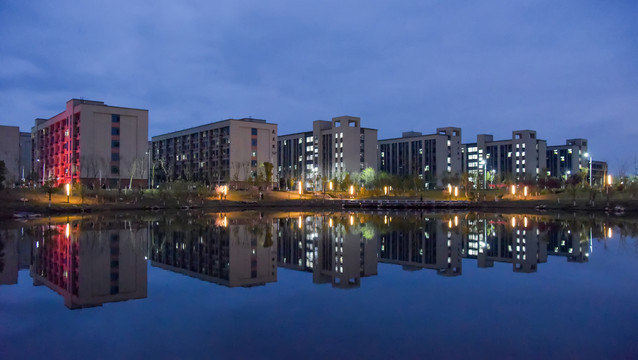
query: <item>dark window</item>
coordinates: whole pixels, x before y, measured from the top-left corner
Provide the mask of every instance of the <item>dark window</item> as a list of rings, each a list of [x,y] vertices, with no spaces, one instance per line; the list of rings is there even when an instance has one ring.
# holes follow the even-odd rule
[[[257,160],[251,160],[251,165],[252,167],[256,167],[257,165]]]
[[[252,139],[251,141],[251,145],[253,146],[257,146],[257,139]]]
[[[117,123],[121,122],[120,121],[120,115],[114,114],[112,114],[112,122]]]
[[[112,148],[119,148],[120,146],[120,142],[117,140],[113,140],[112,143]]]
[[[256,128],[252,128],[251,131],[251,135],[257,135],[257,130]]]
[[[117,166],[112,166],[111,169],[111,173],[114,174],[119,174],[119,167]]]
[[[120,133],[119,128],[115,127],[113,127],[112,130],[112,135],[119,135]]]
[[[119,161],[119,153],[112,153],[111,158],[112,161]]]

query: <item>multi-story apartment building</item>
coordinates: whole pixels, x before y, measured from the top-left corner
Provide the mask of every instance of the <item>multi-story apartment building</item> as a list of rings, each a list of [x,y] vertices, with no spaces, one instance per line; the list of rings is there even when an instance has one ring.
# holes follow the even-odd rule
[[[6,170],[5,179],[5,185],[13,185],[19,178],[19,173],[20,155],[19,146],[20,132],[18,127],[10,126],[0,126],[0,136],[2,140],[0,143],[0,160],[4,162]]]
[[[480,187],[486,187],[488,182],[506,179],[521,180],[528,178],[535,179],[546,168],[546,141],[537,139],[535,131],[531,130],[512,131],[512,140],[494,140],[492,135],[482,134],[477,136],[477,142],[464,144],[463,148],[464,154],[463,167],[464,171],[468,172],[471,180]]]
[[[318,155],[318,151],[314,144],[314,140],[313,131],[305,132],[279,136],[277,142],[277,156],[279,184],[280,188],[285,188],[294,187],[294,183],[298,181],[304,181],[310,183],[315,180],[314,177],[318,174],[314,170],[315,159]]]
[[[601,161],[592,161],[591,168],[591,179],[592,185],[600,186],[606,184],[606,178],[608,174],[608,166],[607,162]]]
[[[377,170],[377,130],[361,127],[360,118],[351,116],[334,117],[331,121],[318,120],[313,122],[313,131],[281,136],[279,140],[278,148],[282,154],[280,156],[280,182],[285,183],[292,177],[305,180],[304,188],[313,187],[312,182],[324,177],[329,179],[338,178],[347,173],[359,173],[369,167]],[[294,144],[290,141],[304,137],[299,148],[300,143]]]
[[[257,175],[257,171],[267,162],[273,165],[273,182],[276,178],[274,172],[277,167],[277,125],[258,119],[242,118],[244,119],[230,119],[152,137],[153,178],[157,181],[180,179],[199,181],[210,183],[226,183],[230,181],[241,183]]]
[[[461,129],[453,127],[438,128],[435,134],[424,135],[419,132],[404,132],[401,138],[379,140],[379,170],[393,175],[408,176],[417,175],[426,181],[426,187],[441,186],[444,178],[460,174],[462,170]]]
[[[64,183],[79,182],[111,186],[129,185],[130,181],[137,186],[145,186],[148,178],[147,174],[148,110],[109,106],[102,102],[77,99],[67,101],[66,110],[48,119],[36,119],[31,132],[33,145],[32,168],[39,176],[40,181],[52,180],[57,184]]]
[[[546,156],[547,160],[546,169],[548,176],[565,179],[571,175],[579,172],[581,168],[589,168],[589,161],[587,149],[587,139],[568,139],[565,145],[547,146]]]

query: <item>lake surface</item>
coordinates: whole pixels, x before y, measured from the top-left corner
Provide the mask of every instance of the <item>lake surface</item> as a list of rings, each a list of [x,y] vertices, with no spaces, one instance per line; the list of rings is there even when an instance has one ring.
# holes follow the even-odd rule
[[[93,359],[100,358],[483,358],[638,358],[638,218],[468,213],[304,213],[246,212],[201,214],[191,213],[149,213],[123,215],[44,218],[26,222],[0,223],[0,359],[67,358]]]

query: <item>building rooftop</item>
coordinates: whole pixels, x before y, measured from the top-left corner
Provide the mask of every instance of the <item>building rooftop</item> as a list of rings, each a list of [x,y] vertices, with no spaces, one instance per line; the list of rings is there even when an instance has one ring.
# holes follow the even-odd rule
[[[152,141],[161,140],[167,138],[171,138],[177,136],[195,133],[201,131],[203,131],[212,127],[215,127],[225,122],[237,121],[259,123],[264,124],[277,125],[273,123],[268,123],[266,120],[249,118],[234,119],[230,118],[232,119],[227,119],[209,123],[189,128],[179,130],[154,136],[152,137]]]

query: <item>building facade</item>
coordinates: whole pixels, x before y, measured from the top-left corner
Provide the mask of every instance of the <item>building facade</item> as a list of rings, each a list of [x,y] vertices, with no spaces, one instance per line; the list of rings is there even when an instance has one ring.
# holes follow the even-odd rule
[[[317,120],[313,122],[313,131],[280,136],[278,140],[278,147],[281,161],[279,169],[280,183],[287,183],[292,177],[298,180],[304,179],[304,188],[320,188],[321,179],[339,179],[347,173],[360,173],[367,168],[377,169],[378,148],[377,143],[377,129],[362,128],[360,117],[347,116],[333,117],[331,121]],[[294,143],[295,138],[298,142]]]
[[[274,172],[277,167],[277,124],[268,123],[264,120],[244,118],[245,119],[229,119],[153,137],[151,146],[152,156],[152,176],[155,182],[169,181],[177,179],[200,181],[210,184],[220,184],[232,181],[242,183],[256,176],[265,163],[273,164],[273,182],[275,178]]]
[[[379,157],[378,162],[380,171],[399,176],[412,176],[417,175],[424,180],[428,188],[442,185],[444,178],[462,174],[461,128],[447,127],[438,129],[436,134],[423,135],[419,132],[404,132],[401,138],[379,140]]]
[[[2,140],[0,143],[0,160],[5,163],[6,172],[4,186],[10,186],[16,183],[20,178],[20,132],[18,127],[10,126],[0,126],[0,137]]]
[[[277,155],[279,186],[281,189],[294,187],[296,182],[301,181],[309,183],[313,181],[316,174],[315,169],[315,160],[318,155],[318,150],[315,151],[313,131],[311,131],[279,136],[277,142]]]
[[[491,183],[506,180],[519,181],[527,179],[536,179],[541,173],[546,171],[546,152],[547,148],[546,141],[537,139],[535,131],[530,130],[513,131],[511,140],[494,140],[492,135],[486,134],[477,135],[477,142],[463,144],[463,169],[470,175],[470,180],[479,187],[488,187]]]
[[[63,183],[80,182],[94,185],[115,187],[125,185],[146,186],[148,175],[147,148],[148,134],[148,110],[110,106],[98,101],[72,99],[67,102],[65,111],[48,119],[37,119],[31,133],[33,146],[32,167],[41,182],[52,181],[57,185]]]
[[[589,168],[589,161],[587,149],[587,139],[568,139],[565,145],[549,146],[547,148],[546,154],[547,162],[546,166],[547,176],[559,178],[564,180],[572,174],[580,172],[581,168]]]

